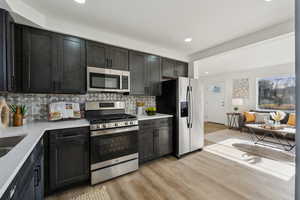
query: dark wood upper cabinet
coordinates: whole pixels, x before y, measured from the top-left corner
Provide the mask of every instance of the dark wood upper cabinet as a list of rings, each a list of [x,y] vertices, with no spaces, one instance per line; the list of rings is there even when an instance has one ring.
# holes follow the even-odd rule
[[[89,67],[108,68],[108,69],[123,70],[128,71],[129,69],[129,51],[126,49],[121,48],[107,45],[95,42],[89,41],[87,43],[87,64]]]
[[[20,28],[21,34],[21,40],[19,44],[22,48],[22,52],[16,55],[22,57],[18,63],[21,67],[22,71],[22,92],[39,93],[66,93],[79,94],[86,93],[86,52],[85,41],[79,38],[54,33],[47,31],[23,26],[25,27]]]
[[[156,96],[160,96],[161,94],[161,83],[160,85],[161,79],[161,58],[158,56],[151,55],[147,55],[146,58],[146,77],[147,84],[146,89],[147,87],[146,95]]]
[[[176,78],[175,72],[176,62],[176,61],[169,59],[163,58],[162,67],[162,76],[165,78]]]
[[[47,93],[54,92],[55,82],[54,77],[54,73],[58,66],[58,42],[53,33],[46,31],[31,28],[27,27],[24,27],[22,33],[23,33],[22,44],[23,48],[22,55],[23,92],[42,93]]]
[[[108,64],[109,50],[108,46],[100,43],[95,42],[87,41],[87,66],[92,67],[104,68],[108,68]]]
[[[85,41],[78,38],[60,35],[58,38],[59,42],[58,41],[59,47],[59,63],[57,71],[58,71],[59,79],[55,86],[56,86],[55,90],[59,93],[61,92],[66,93],[85,93],[86,89],[86,70],[85,47]]]
[[[131,89],[130,93],[136,95],[140,95],[159,96],[161,93],[160,87],[161,75],[161,60],[159,56],[150,55],[134,51],[131,51],[129,61],[130,65],[131,81]]]
[[[110,68],[118,70],[123,70],[128,71],[129,69],[129,51],[126,49],[115,47],[110,47]]]
[[[183,62],[177,61],[176,64],[176,73],[177,77],[188,77],[188,64]]]
[[[162,65],[162,77],[167,79],[171,79],[179,77],[188,77],[188,64],[186,63],[174,60],[165,58],[163,58]]]
[[[6,73],[6,34],[5,29],[6,31],[5,21],[5,17],[6,13],[5,11],[1,9],[0,12],[0,49],[0,86],[0,91],[5,91],[7,90]]]
[[[15,67],[14,58],[15,60],[14,53],[14,20],[6,10],[0,9],[0,91],[14,91],[15,89]]]
[[[6,20],[6,46],[7,70],[7,90],[11,92],[15,91],[17,89],[16,82],[15,54],[15,23],[13,19],[9,14],[7,11]]]
[[[146,66],[145,54],[138,52],[132,51],[131,50],[129,59],[130,63],[130,84],[131,88],[130,90],[130,94],[137,95],[144,95],[145,93],[146,87],[145,82],[145,78],[146,72],[145,74]]]

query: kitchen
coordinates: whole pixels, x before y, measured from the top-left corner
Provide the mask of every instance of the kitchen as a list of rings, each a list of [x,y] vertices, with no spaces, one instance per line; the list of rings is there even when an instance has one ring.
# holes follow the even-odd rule
[[[0,199],[42,199],[46,196],[80,185],[95,185],[137,170],[148,162],[170,155],[178,157],[190,152],[200,150],[203,146],[202,88],[198,82],[188,78],[188,63],[148,53],[111,45],[75,36],[50,31],[16,23],[9,12],[1,9],[0,14],[1,23],[0,28],[1,61],[0,86],[2,103],[6,109],[1,109],[1,116],[7,116],[7,103],[14,115],[10,114],[10,123],[1,119],[0,148],[1,152],[0,165]],[[14,111],[12,105],[18,106]]]

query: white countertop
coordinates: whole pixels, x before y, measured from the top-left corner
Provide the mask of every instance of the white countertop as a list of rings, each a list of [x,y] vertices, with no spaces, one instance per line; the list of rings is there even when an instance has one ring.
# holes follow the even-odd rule
[[[137,115],[138,120],[140,121],[147,120],[157,119],[166,118],[170,118],[174,116],[172,115],[157,113],[155,113],[157,114],[152,116],[144,115]]]
[[[25,125],[21,127],[11,127],[3,129],[0,128],[0,138],[22,135],[26,135],[26,137],[12,149],[12,150],[2,157],[0,157],[0,199],[4,193],[19,171],[29,156],[36,145],[42,137],[44,135],[45,131],[59,129],[72,128],[89,126],[90,125],[88,121],[84,119],[79,120],[75,120],[55,122],[36,122]],[[166,118],[170,118],[174,116],[171,115],[163,114],[158,113],[154,116],[142,115],[137,115],[138,121],[146,120]]]
[[[7,137],[22,135],[26,134],[26,137],[18,144],[7,154],[0,158],[0,199],[4,193],[23,165],[29,156],[36,145],[42,137],[45,131],[50,130],[70,128],[81,127],[89,126],[89,122],[84,119],[80,119],[82,120],[78,120],[55,122],[39,122],[33,123],[20,127],[11,127],[4,129],[0,129],[0,138]]]

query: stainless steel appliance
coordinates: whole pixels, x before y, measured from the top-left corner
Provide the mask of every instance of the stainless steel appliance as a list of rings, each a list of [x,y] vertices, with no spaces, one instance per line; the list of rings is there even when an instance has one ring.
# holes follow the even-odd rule
[[[130,92],[130,72],[128,71],[123,71],[110,69],[91,67],[87,66],[87,87],[88,91],[113,92],[127,93]]]
[[[136,170],[139,168],[138,161],[138,122],[136,116],[125,114],[125,102],[112,102],[106,101],[104,102],[86,102],[86,117],[90,122],[91,141],[90,145],[91,163],[90,167],[91,173],[91,184],[93,185],[113,178]]]
[[[171,114],[175,116],[174,126],[174,130],[176,130],[176,156],[179,157],[190,152],[198,150],[202,148],[204,144],[204,116],[203,112],[204,108],[203,99],[203,88],[200,82],[195,79],[190,79],[181,77],[176,80],[164,81],[162,84],[162,96],[157,97],[157,106],[158,112],[162,113]]]

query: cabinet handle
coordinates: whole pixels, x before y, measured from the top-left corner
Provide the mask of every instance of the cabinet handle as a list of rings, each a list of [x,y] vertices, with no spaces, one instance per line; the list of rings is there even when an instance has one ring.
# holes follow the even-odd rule
[[[110,68],[112,68],[113,63],[111,58],[110,60]]]
[[[13,74],[11,77],[11,90],[15,90],[15,77]]]
[[[107,68],[109,68],[109,61],[107,57],[105,60],[105,63],[106,61],[105,66]]]
[[[38,187],[39,183],[39,171],[36,167],[34,170],[34,187]]]
[[[30,62],[31,64],[30,56],[28,56],[28,85],[30,89],[31,85],[31,65]]]
[[[10,191],[9,195],[9,199],[12,199],[14,196],[16,189],[16,185],[14,185],[12,189]]]
[[[69,138],[76,137],[80,137],[84,136],[84,135],[76,133],[61,133],[63,134],[58,134],[58,138]]]

